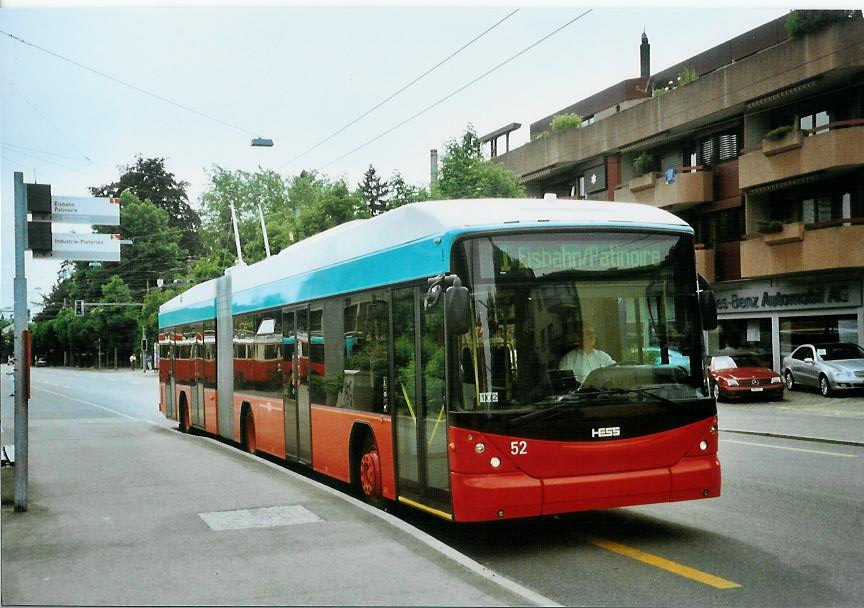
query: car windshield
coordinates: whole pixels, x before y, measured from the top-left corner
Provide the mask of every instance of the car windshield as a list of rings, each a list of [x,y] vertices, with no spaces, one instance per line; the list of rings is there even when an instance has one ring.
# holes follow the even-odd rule
[[[858,345],[850,343],[837,343],[833,344],[825,344],[817,345],[817,350],[823,360],[828,361],[864,358],[864,350]]]
[[[713,358],[712,363],[712,369],[717,371],[726,369],[745,368],[756,368],[763,367],[755,357],[751,355],[734,355],[730,356],[718,356]]]
[[[705,396],[701,355],[702,348],[695,289],[695,273],[690,237],[651,233],[571,233],[499,235],[462,241],[461,273],[472,293],[473,330],[458,338],[454,354],[460,368],[454,389],[454,407],[469,411],[530,411],[561,403],[595,402],[601,397],[619,402],[670,402],[690,400]]]

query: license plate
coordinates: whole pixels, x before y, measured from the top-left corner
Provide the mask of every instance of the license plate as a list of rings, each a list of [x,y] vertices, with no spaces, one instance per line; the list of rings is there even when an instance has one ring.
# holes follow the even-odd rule
[[[750,390],[753,392],[762,392],[764,389],[760,387],[761,388],[751,388]]]

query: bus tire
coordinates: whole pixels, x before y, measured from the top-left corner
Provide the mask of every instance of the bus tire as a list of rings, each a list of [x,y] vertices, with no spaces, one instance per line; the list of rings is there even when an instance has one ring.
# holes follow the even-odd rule
[[[188,403],[185,392],[181,392],[179,411],[179,419],[178,430],[183,433],[186,434],[190,433],[191,427],[190,417]]]
[[[251,410],[248,404],[244,404],[243,411],[241,418],[241,441],[243,450],[251,454],[255,454],[257,450],[255,427],[254,420]]]
[[[361,496],[366,503],[381,509],[385,503],[382,490],[382,473],[378,449],[374,437],[371,432],[366,432],[356,463],[356,476]]]

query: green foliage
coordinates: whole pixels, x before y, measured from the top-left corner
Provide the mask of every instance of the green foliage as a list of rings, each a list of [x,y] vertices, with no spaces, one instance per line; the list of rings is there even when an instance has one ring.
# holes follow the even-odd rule
[[[647,152],[643,152],[633,160],[633,166],[638,175],[641,175],[647,172],[654,170],[656,165],[654,156]]]
[[[531,141],[538,141],[546,138],[550,135],[550,131],[541,131],[534,133],[531,137]]]
[[[481,143],[474,129],[469,125],[460,142],[451,139],[442,158],[438,182],[433,189],[432,195],[434,199],[479,198],[509,198],[525,196],[524,190],[511,172],[500,164],[488,162],[483,157]]]
[[[793,131],[793,126],[789,125],[784,125],[768,131],[764,134],[763,138],[774,141],[779,140],[786,136],[789,133]]]
[[[394,209],[407,204],[424,201],[429,199],[429,192],[423,188],[407,184],[401,174],[397,170],[390,178],[389,183],[391,190],[387,203],[389,209]]]
[[[785,26],[787,33],[791,39],[799,39],[809,34],[817,32],[835,23],[862,19],[862,10],[845,10],[792,10],[786,19]]]
[[[384,212],[388,209],[387,200],[387,195],[391,192],[390,184],[386,181],[382,181],[381,177],[377,175],[375,168],[370,164],[368,169],[364,174],[363,179],[358,188],[359,193],[370,216],[375,216]]]
[[[783,231],[784,222],[776,220],[759,220],[757,223],[758,227],[758,231],[765,234],[778,233]]]
[[[686,67],[678,74],[677,79],[678,85],[681,86],[688,84],[698,79],[699,75],[693,68],[688,66]]]
[[[199,216],[189,205],[186,190],[188,183],[184,181],[176,181],[174,174],[165,169],[165,158],[154,158],[144,159],[138,155],[134,164],[126,166],[118,181],[108,184],[89,188],[93,196],[110,197],[120,197],[123,192],[129,192],[141,200],[149,200],[168,214],[169,225],[180,232],[180,246],[195,255],[201,251],[201,243],[198,233],[200,222]]]
[[[583,121],[582,117],[574,113],[569,114],[556,115],[551,119],[551,131],[561,131],[580,127]]]
[[[654,88],[652,91],[652,98],[661,96],[667,93],[669,89],[664,87],[660,87],[658,88]]]

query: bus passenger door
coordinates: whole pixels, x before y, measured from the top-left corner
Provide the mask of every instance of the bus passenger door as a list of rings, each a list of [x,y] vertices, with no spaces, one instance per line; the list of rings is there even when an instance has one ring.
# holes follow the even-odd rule
[[[393,325],[394,367],[393,390],[397,492],[399,501],[448,518],[452,513],[449,489],[449,464],[447,450],[447,425],[444,395],[444,347],[443,324],[440,302],[434,311],[423,312],[420,289],[410,288],[395,291],[393,295]]]
[[[283,344],[283,399],[285,434],[286,457],[307,463],[311,462],[310,398],[309,387],[310,362],[309,358],[310,348],[308,329],[308,309],[304,308],[283,310],[282,326]]]
[[[203,325],[196,328],[192,363],[193,371],[191,390],[191,405],[190,416],[192,425],[198,427],[204,427],[204,348]]]

